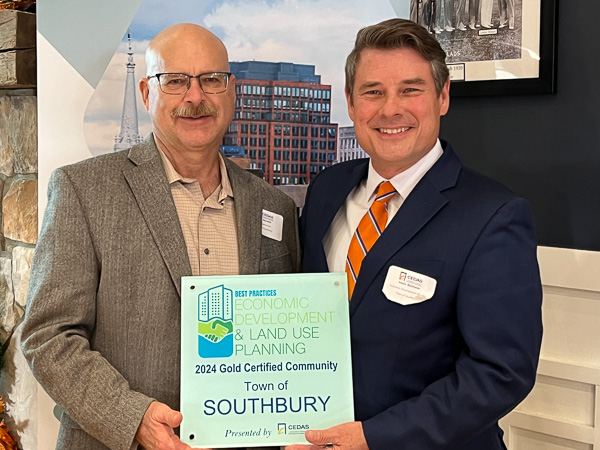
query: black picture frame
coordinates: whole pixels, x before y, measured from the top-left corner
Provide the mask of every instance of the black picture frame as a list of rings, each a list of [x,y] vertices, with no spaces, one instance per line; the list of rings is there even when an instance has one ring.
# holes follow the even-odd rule
[[[452,97],[489,96],[502,95],[543,94],[555,94],[557,85],[556,74],[557,28],[557,18],[558,0],[542,0],[540,6],[540,23],[539,76],[535,78],[529,78],[476,81],[452,81],[450,92]]]

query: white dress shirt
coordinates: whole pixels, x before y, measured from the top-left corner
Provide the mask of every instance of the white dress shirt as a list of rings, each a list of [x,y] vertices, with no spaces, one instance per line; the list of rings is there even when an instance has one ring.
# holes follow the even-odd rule
[[[362,217],[366,214],[375,198],[377,188],[382,181],[390,181],[398,193],[388,203],[388,225],[392,219],[410,193],[426,173],[432,167],[442,154],[443,150],[439,138],[434,147],[414,165],[402,172],[387,180],[377,173],[369,160],[368,177],[352,190],[337,213],[323,239],[323,244],[330,272],[345,272],[347,252],[353,235]]]

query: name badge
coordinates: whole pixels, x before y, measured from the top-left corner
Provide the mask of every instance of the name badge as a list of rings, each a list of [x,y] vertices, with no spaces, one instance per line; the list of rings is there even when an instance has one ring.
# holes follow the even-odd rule
[[[391,266],[388,271],[382,291],[388,300],[404,305],[409,305],[419,303],[429,299],[433,296],[437,284],[436,280],[425,275],[396,266]]]
[[[269,238],[273,239],[277,241],[282,241],[283,218],[281,215],[262,209],[262,235]]]

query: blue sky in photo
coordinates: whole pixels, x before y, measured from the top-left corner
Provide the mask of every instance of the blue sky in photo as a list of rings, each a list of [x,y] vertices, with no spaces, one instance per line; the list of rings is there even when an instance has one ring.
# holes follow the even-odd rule
[[[177,2],[166,2],[162,0],[144,0],[131,24],[132,44],[136,66],[136,81],[145,75],[144,51],[149,40],[165,27],[182,22],[192,22],[206,27],[222,39],[228,49],[230,61],[244,61],[253,60],[314,65],[323,83],[332,85],[332,121],[342,126],[352,125],[347,114],[343,91],[345,58],[352,48],[357,31],[363,27],[396,16],[405,4],[407,11],[409,0],[283,0],[236,0],[232,1],[214,0],[185,0]],[[98,85],[85,113],[84,130],[91,152],[97,154],[112,151],[115,136],[119,131],[126,73],[127,45],[125,37],[111,61]],[[144,137],[151,130],[149,119],[138,94],[137,102],[140,131]]]

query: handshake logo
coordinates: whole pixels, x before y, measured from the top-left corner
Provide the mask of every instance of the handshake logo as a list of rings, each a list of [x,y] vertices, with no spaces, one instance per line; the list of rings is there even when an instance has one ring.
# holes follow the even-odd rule
[[[233,354],[233,291],[224,287],[224,285],[219,285],[211,288],[204,292],[198,295],[198,354],[203,358],[228,357]]]

